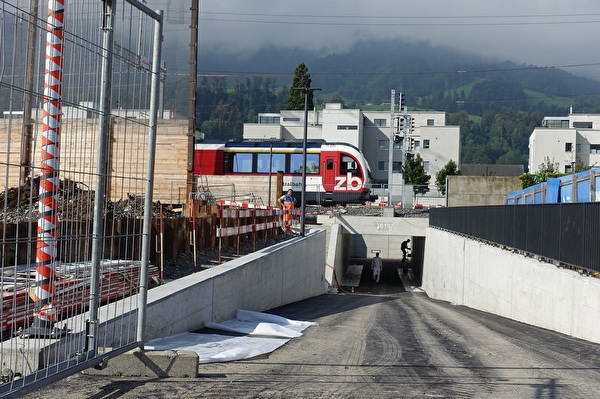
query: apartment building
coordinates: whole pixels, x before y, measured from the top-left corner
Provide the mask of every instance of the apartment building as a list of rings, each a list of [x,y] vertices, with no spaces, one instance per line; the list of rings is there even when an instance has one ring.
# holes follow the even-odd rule
[[[570,113],[567,117],[545,117],[541,126],[534,129],[529,138],[529,159],[528,168],[530,173],[535,173],[539,171],[541,166],[549,162],[558,165],[559,173],[571,173],[578,160],[586,166],[600,166],[600,114],[578,114]]]

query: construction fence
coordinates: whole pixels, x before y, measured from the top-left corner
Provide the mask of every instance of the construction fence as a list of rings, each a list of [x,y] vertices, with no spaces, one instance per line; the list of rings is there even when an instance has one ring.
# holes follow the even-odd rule
[[[152,198],[162,34],[162,13],[148,9],[144,2],[126,0],[118,3],[112,0],[39,1],[0,0],[0,66],[0,136],[0,175],[5,179],[0,186],[0,235],[2,309],[0,397],[9,397],[24,394],[49,382],[95,365],[126,350],[140,346],[143,336],[146,293],[153,272],[149,259],[153,210]],[[104,330],[107,320],[115,318],[115,307],[102,306],[117,300],[121,304],[117,341],[106,342]],[[124,110],[145,110],[145,114],[138,112],[111,112],[112,106]],[[114,141],[115,130],[120,138]]]

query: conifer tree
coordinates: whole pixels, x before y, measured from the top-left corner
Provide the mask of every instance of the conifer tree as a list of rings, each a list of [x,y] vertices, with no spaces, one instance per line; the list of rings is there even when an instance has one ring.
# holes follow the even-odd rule
[[[311,81],[307,66],[303,63],[300,63],[296,68],[294,72],[294,76],[288,99],[287,100],[286,110],[304,110],[304,106],[305,100],[304,95],[304,91],[296,89],[301,88],[310,89]],[[313,95],[313,91],[308,91],[308,110],[314,109]]]

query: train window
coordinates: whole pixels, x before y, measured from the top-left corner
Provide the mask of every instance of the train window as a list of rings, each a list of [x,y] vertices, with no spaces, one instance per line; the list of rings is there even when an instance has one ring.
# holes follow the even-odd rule
[[[361,171],[356,160],[352,157],[343,153],[341,156],[340,169],[340,175],[345,175],[349,172],[355,176],[362,177]]]
[[[233,173],[251,173],[253,172],[252,168],[253,164],[253,154],[249,153],[235,153],[233,157]]]
[[[265,154],[261,153],[257,155],[257,173],[269,173],[269,163],[271,163],[271,172],[284,171],[285,169],[285,154]]]
[[[327,170],[333,170],[334,164],[333,159],[327,159]]]
[[[291,154],[290,159],[290,173],[302,173],[303,158],[303,154]],[[307,163],[308,167],[307,170],[307,174],[315,174],[319,173],[319,154],[307,154]]]
[[[308,167],[307,172],[308,173],[318,174],[320,172],[319,163],[319,154],[307,154],[307,163]]]

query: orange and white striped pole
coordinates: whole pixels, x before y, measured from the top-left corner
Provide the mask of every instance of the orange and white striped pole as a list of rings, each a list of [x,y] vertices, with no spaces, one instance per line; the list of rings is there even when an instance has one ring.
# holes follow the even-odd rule
[[[56,320],[56,310],[52,303],[56,288],[55,283],[55,264],[57,256],[59,174],[61,117],[64,47],[63,34],[64,12],[64,0],[49,0],[46,41],[45,72],[44,87],[41,155],[41,170],[39,192],[39,203],[36,258],[37,262],[36,271],[36,284],[34,300],[39,308],[35,318],[40,322],[36,327],[45,328],[50,328]]]

